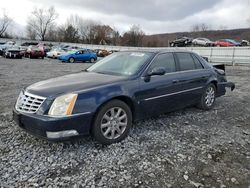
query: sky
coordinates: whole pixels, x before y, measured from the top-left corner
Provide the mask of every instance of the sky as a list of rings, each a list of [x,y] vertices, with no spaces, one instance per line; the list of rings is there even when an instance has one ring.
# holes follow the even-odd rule
[[[48,8],[53,5],[59,15],[58,19],[56,20],[57,24],[63,24],[69,16],[77,14],[85,19],[91,19],[115,28],[122,33],[129,29],[134,24],[139,25],[146,34],[152,34],[190,31],[193,25],[198,24],[205,23],[210,26],[211,29],[218,29],[225,28],[230,29],[250,27],[250,22],[246,21],[250,18],[250,0],[168,0],[69,0],[1,0],[0,7],[0,18],[2,15],[3,10],[15,21],[11,28],[17,33],[23,33],[28,18],[34,8]]]

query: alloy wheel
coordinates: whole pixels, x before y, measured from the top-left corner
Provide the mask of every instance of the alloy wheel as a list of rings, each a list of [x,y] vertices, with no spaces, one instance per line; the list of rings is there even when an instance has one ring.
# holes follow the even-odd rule
[[[215,91],[213,87],[208,87],[206,91],[205,102],[208,107],[212,106],[214,102],[215,98]]]
[[[128,117],[126,113],[122,108],[118,107],[114,107],[110,109],[103,115],[101,122],[101,132],[105,138],[110,139],[116,139],[120,137],[124,132],[125,131],[128,124]]]

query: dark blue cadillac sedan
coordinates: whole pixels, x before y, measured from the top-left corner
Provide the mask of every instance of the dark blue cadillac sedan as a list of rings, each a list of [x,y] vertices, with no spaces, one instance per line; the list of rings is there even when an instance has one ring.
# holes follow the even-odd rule
[[[213,107],[216,97],[224,95],[226,91],[225,87],[230,87],[232,91],[235,87],[233,82],[227,82],[224,71],[215,68],[209,64],[202,58],[193,52],[170,50],[168,51],[128,51],[115,53],[96,63],[85,71],[36,83],[21,91],[14,108],[14,119],[21,127],[35,135],[41,136],[51,140],[57,140],[68,139],[75,136],[91,134],[99,142],[103,144],[109,144],[121,141],[127,136],[134,120],[142,119],[186,107],[186,106],[195,105],[204,110],[208,110]]]

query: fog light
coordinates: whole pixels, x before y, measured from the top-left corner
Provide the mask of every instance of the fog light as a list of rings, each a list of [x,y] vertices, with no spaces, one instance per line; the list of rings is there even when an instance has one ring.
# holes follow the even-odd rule
[[[60,138],[74,136],[79,135],[77,131],[75,130],[65,130],[67,131],[52,132],[46,132],[47,138],[55,139],[56,138]]]

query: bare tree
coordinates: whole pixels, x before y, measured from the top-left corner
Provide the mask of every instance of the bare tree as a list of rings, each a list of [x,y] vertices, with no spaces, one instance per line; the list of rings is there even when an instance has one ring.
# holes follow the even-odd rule
[[[4,12],[6,11],[3,11],[3,15],[0,19],[0,39],[6,31],[8,27],[12,21],[12,19]]]
[[[30,17],[28,21],[27,28],[28,29],[31,31],[36,33],[36,34],[40,40],[44,41],[47,33],[50,27],[51,27],[54,25],[54,21],[57,19],[58,15],[55,10],[54,7],[50,7],[49,9],[35,9]],[[26,31],[29,32],[28,30]]]
[[[200,26],[200,30],[203,31],[208,31],[210,27],[208,27],[210,26],[204,23],[201,23]]]
[[[195,24],[191,26],[191,31],[194,32],[199,32],[200,30],[200,25],[199,24]]]
[[[122,38],[122,43],[123,45],[132,46],[142,46],[143,39],[145,35],[145,34],[139,25],[133,25],[128,32],[124,33],[123,37]]]
[[[37,35],[34,29],[33,29],[29,24],[26,28],[27,37],[32,40],[35,40],[36,39],[36,35]]]
[[[81,24],[79,24],[79,32],[82,37],[84,41],[85,42],[91,44],[93,44],[94,43],[96,26],[100,24],[99,23],[95,21],[91,20],[82,20]]]
[[[72,15],[67,19],[66,24],[67,25],[71,25],[78,30],[78,33],[81,40],[86,43],[91,43],[89,44],[95,43],[94,39],[95,39],[96,26],[100,25],[102,24],[98,22],[93,20],[88,19],[84,19],[78,15]]]
[[[193,32],[208,31],[210,28],[210,26],[204,23],[199,23],[201,24],[195,24],[192,26],[191,27],[191,31]]]

